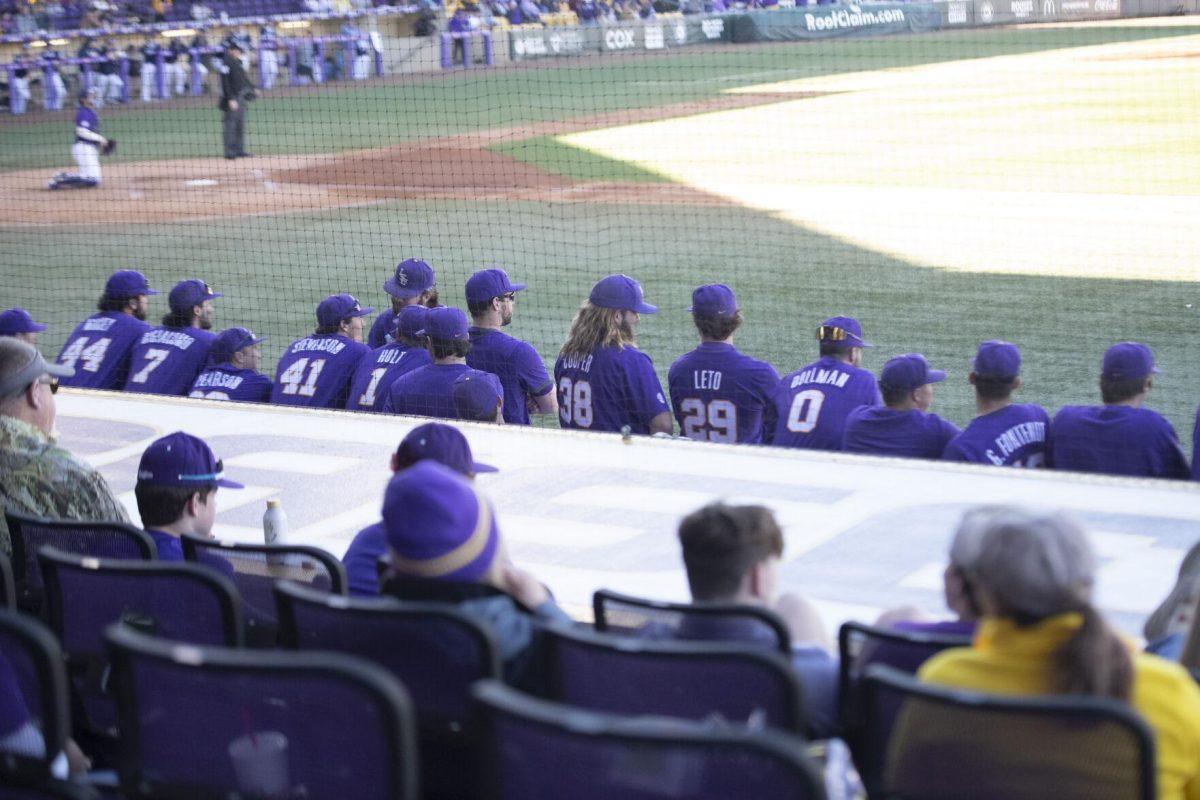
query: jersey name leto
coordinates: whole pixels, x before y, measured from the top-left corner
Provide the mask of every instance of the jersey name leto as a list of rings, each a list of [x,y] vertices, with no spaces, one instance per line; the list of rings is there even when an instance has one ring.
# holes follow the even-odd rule
[[[694,440],[733,443],[759,443],[763,441],[763,424],[764,414],[779,383],[778,374],[770,364],[745,356],[728,343],[704,342],[691,352],[677,359],[670,369],[668,382],[672,405],[683,435]]]

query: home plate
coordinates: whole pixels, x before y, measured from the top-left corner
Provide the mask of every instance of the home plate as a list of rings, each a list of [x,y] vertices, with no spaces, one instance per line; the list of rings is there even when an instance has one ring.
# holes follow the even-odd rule
[[[193,179],[185,182],[185,185],[191,187],[199,187],[214,186],[218,184],[218,181],[213,179]]]

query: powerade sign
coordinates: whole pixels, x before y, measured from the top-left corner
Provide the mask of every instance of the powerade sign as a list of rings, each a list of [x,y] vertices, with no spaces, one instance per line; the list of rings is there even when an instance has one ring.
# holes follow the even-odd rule
[[[556,28],[552,29],[531,31],[514,31],[510,33],[510,56],[515,61],[551,57],[557,57],[582,54],[585,50],[585,41],[582,31],[574,28]]]

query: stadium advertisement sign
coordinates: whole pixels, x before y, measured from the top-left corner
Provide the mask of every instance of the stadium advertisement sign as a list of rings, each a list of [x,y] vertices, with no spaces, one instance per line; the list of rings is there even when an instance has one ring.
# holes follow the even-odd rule
[[[784,9],[767,12],[749,12],[737,18],[734,23],[733,42],[772,41],[788,41],[849,36],[873,36],[935,30],[941,26],[942,16],[940,9],[933,3],[874,3],[870,4],[843,4]]]
[[[1058,0],[1059,19],[1072,20],[1095,19],[1110,17],[1119,17],[1121,13],[1121,7],[1120,0]]]
[[[577,28],[560,27],[551,29],[511,31],[509,35],[509,49],[512,60],[516,61],[541,58],[579,55],[588,50],[583,32]]]
[[[509,53],[513,61],[577,55],[590,52],[623,52],[660,50],[708,42],[729,41],[731,29],[727,18],[718,16],[706,17],[693,17],[582,28],[574,27],[560,27],[532,30],[513,30],[509,32]]]

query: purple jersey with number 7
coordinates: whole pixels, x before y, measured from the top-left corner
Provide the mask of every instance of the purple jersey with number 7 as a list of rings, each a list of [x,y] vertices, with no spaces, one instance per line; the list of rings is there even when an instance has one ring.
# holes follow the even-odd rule
[[[206,362],[209,349],[217,336],[210,331],[197,328],[170,328],[160,325],[145,332],[134,347],[130,359],[130,373],[125,385],[125,391],[164,395],[182,395],[186,394]]]
[[[392,385],[398,378],[416,369],[432,363],[432,358],[426,348],[395,342],[374,350],[361,361],[352,379],[346,406],[348,410],[371,412],[380,411]]]
[[[371,351],[366,345],[339,334],[315,334],[293,341],[278,362],[271,402],[277,404],[323,408],[341,408],[345,406],[351,380],[359,363]]]
[[[61,385],[80,388],[119,389],[124,386],[128,373],[131,349],[149,327],[145,322],[127,314],[115,311],[95,313],[84,321],[71,333],[55,363],[75,368],[75,376],[60,379]]]
[[[669,409],[650,357],[632,345],[624,347],[599,347],[584,356],[560,356],[555,364],[554,373],[558,396],[561,428],[610,432],[619,432],[627,424],[634,434],[648,434],[650,421]]]
[[[731,344],[723,342],[703,342],[695,349],[673,362],[668,375],[668,383],[672,406],[683,436],[694,440],[733,443],[757,444],[763,442],[763,415],[779,382],[778,372],[769,364],[742,354]]]
[[[854,410],[863,406],[881,406],[882,402],[875,376],[871,372],[830,356],[825,357],[783,377],[773,398],[773,407],[769,416],[775,420],[773,431],[768,431],[771,443],[777,446],[834,451],[842,450],[846,421]]]

